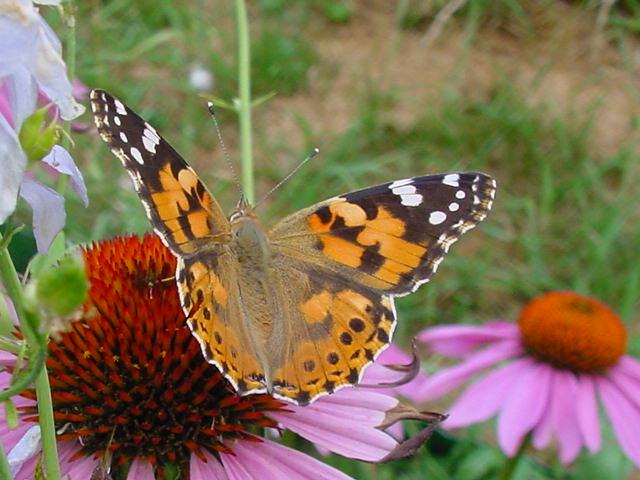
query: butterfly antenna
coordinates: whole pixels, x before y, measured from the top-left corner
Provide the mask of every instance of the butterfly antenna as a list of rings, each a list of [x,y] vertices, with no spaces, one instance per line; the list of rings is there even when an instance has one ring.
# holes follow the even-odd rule
[[[219,142],[223,151],[224,156],[228,166],[231,171],[237,189],[241,195],[243,194],[241,185],[239,179],[229,155],[228,151],[223,140],[217,119],[213,102],[208,102],[207,104],[209,112],[214,123]]]
[[[254,208],[257,208],[261,204],[274,192],[292,177],[297,172],[309,161],[319,154],[320,150],[316,147],[308,154],[306,158],[302,161],[275,186],[257,202]]]

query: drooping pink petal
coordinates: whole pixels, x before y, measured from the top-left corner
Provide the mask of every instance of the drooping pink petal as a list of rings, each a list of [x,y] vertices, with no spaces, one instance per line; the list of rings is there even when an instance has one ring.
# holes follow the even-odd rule
[[[624,355],[613,368],[622,372],[626,375],[635,379],[640,382],[640,361],[628,355]]]
[[[20,423],[16,429],[10,429],[5,421],[4,406],[0,410],[0,439],[6,452],[10,452],[24,436],[33,424],[24,422]]]
[[[607,371],[607,376],[630,401],[635,404],[636,408],[640,409],[640,381],[634,376],[629,374],[628,369],[617,365]]]
[[[583,374],[578,376],[578,384],[576,400],[576,412],[580,430],[585,444],[591,453],[599,452],[601,445],[601,437],[600,424],[594,379],[591,375]]]
[[[64,208],[64,199],[56,192],[50,188],[35,181],[28,177],[25,177],[20,188],[20,196],[29,203],[33,211],[33,227],[37,248],[39,253],[46,254],[54,238],[57,234],[64,226],[66,215]]]
[[[313,480],[328,480],[332,479],[345,480],[351,478],[343,473],[303,453],[267,440],[257,443],[242,440],[229,444],[235,455],[222,453],[220,456],[228,476],[229,480],[254,480],[258,478]]]
[[[135,458],[132,463],[130,467],[129,471],[127,475],[127,480],[155,480],[154,473],[154,468],[152,464],[144,459]]]
[[[203,450],[203,454],[208,461],[204,462],[195,455],[192,455],[190,461],[190,480],[227,480],[228,477],[223,466],[217,458]]]
[[[23,177],[27,161],[26,156],[21,147],[17,136],[13,129],[4,117],[0,115],[0,224],[4,223],[7,217],[15,210],[18,194]]]
[[[463,427],[486,420],[498,412],[507,397],[514,378],[514,374],[519,372],[518,364],[523,360],[517,360],[513,363],[505,365],[491,372],[468,387],[458,398],[447,412],[449,416],[443,423],[444,428],[456,428]]]
[[[511,339],[512,340],[503,340],[492,345],[471,355],[461,363],[453,367],[445,369],[427,379],[422,385],[419,391],[416,392],[415,397],[421,401],[431,400],[447,393],[456,388],[465,382],[476,373],[486,368],[496,364],[504,360],[515,357],[521,352],[521,347],[519,341]]]
[[[270,416],[286,427],[321,447],[350,458],[368,461],[377,461],[389,454],[398,444],[390,435],[376,428],[384,423],[386,412],[397,406],[398,400],[386,395],[370,391],[364,391],[353,388],[347,388],[339,391],[332,395],[323,397],[312,404],[304,407],[287,406],[293,413],[272,412]]]
[[[622,449],[629,458],[640,468],[640,431],[640,412],[629,400],[611,381],[604,377],[600,377],[596,379],[596,386],[605,408],[607,414],[611,421],[615,435]]]
[[[537,362],[527,357],[519,361],[519,366],[512,371],[513,379],[510,392],[506,394],[503,408],[498,420],[497,432],[499,445],[508,456],[512,456],[516,454],[524,439],[525,435],[537,425],[544,412],[548,407],[552,375],[552,369],[548,365]]]
[[[28,460],[23,464],[21,469],[14,476],[14,480],[33,480],[35,477],[34,473],[35,473],[37,463],[40,461],[40,456],[34,456]],[[75,478],[70,480],[76,480]]]
[[[65,64],[61,56],[60,42],[30,1],[14,1],[11,8],[3,9],[0,13],[0,29],[3,33],[0,37],[0,78],[13,74],[20,67],[28,69],[37,82],[39,87],[59,108],[63,119],[70,120],[82,114],[85,109],[72,98],[72,87],[67,77]]]
[[[4,367],[12,365],[15,362],[16,356],[8,352],[4,351],[0,351],[0,367]]]
[[[86,186],[82,175],[68,151],[59,145],[55,145],[49,153],[41,161],[50,166],[58,172],[69,176],[71,181],[71,186],[80,198],[84,206],[87,207],[89,203]]]
[[[30,72],[24,67],[20,66],[15,69],[11,75],[5,77],[5,84],[10,110],[10,123],[15,131],[19,132],[22,125],[23,121],[35,111],[37,104],[37,86],[33,79]]]
[[[101,458],[96,459],[91,456],[86,456],[70,461],[71,456],[79,450],[80,446],[76,441],[58,442],[59,458],[60,462],[62,478],[66,480],[84,480],[91,479],[93,473],[100,465]]]
[[[420,342],[429,345],[431,350],[442,355],[453,357],[464,357],[483,344],[502,340],[519,339],[520,335],[517,325],[512,322],[495,321],[481,326],[464,325],[446,326],[439,326],[428,328],[419,333],[416,338]]]
[[[578,388],[576,375],[572,372],[564,370],[556,370],[553,376],[554,381],[552,386],[554,398],[552,400],[554,403],[554,433],[558,441],[560,459],[563,464],[570,464],[578,455],[582,446],[582,436],[580,430],[577,416],[576,401]]]
[[[11,127],[14,128],[13,116],[10,102],[9,97],[8,85],[4,81],[0,81],[0,116],[4,117],[4,118]]]
[[[7,452],[7,459],[12,472],[14,476],[20,471],[28,460],[36,456],[41,451],[41,431],[39,425],[31,425],[24,434],[12,448]]]

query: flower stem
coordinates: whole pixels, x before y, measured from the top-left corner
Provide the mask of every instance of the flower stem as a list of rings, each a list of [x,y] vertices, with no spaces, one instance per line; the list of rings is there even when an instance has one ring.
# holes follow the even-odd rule
[[[61,474],[58,458],[55,425],[53,413],[53,406],[48,374],[45,366],[41,371],[36,381],[36,390],[38,405],[39,422],[41,430],[43,451],[44,463],[47,480],[60,480]]]
[[[500,480],[511,480],[513,477],[518,465],[524,456],[524,453],[530,442],[531,435],[529,433],[523,440],[518,450],[514,456],[510,458],[508,458],[503,467],[501,475],[499,477]]]
[[[6,453],[3,446],[2,442],[0,442],[0,478],[7,479],[12,478],[10,467]]]
[[[3,397],[9,397],[20,392],[29,386],[34,378],[38,402],[39,416],[45,459],[46,479],[51,480],[59,480],[61,476],[58,463],[54,422],[51,395],[49,388],[48,375],[44,364],[46,348],[46,337],[37,333],[38,318],[32,313],[26,311],[24,304],[24,298],[21,284],[8,251],[8,245],[3,245],[0,249],[0,277],[12,301],[20,323],[21,330],[31,350],[29,356],[29,372],[20,376],[7,390],[0,392]],[[2,244],[2,238],[0,234],[0,244]],[[2,476],[0,478],[11,478]]]
[[[240,125],[241,149],[241,180],[244,195],[249,204],[253,204],[255,199],[252,149],[251,126],[251,106],[250,71],[250,42],[246,6],[244,0],[236,0],[237,33],[238,37],[238,71],[239,101],[238,110]]]

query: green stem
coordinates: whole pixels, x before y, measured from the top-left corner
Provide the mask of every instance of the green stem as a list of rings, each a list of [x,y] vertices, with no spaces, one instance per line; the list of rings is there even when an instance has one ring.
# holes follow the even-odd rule
[[[518,450],[514,456],[510,458],[508,458],[504,465],[501,475],[499,477],[500,480],[510,480],[512,479],[517,467],[524,456],[525,451],[529,445],[531,437],[529,433],[523,440]]]
[[[2,442],[0,442],[0,478],[4,479],[8,479],[12,478],[11,472],[7,457]]]
[[[41,371],[36,381],[36,390],[38,406],[38,412],[42,438],[43,454],[47,480],[60,480],[61,474],[58,456],[56,437],[55,424],[53,413],[53,405],[46,365]]]
[[[238,110],[240,125],[241,149],[241,179],[244,195],[249,204],[253,204],[255,199],[252,151],[251,124],[251,100],[250,77],[250,42],[246,6],[244,0],[235,0],[236,10],[238,42],[238,61],[239,103]]]

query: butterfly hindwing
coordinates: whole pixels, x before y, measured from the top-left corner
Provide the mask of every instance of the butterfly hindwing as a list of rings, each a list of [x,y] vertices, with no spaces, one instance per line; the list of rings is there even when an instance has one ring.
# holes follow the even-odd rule
[[[150,221],[155,230],[174,253],[180,255],[192,254],[207,246],[212,238],[229,232],[229,224],[220,207],[193,170],[171,146],[157,133],[155,129],[117,99],[102,90],[92,90],[91,101],[95,122],[102,139],[109,144],[113,153],[119,158],[132,179]]]

